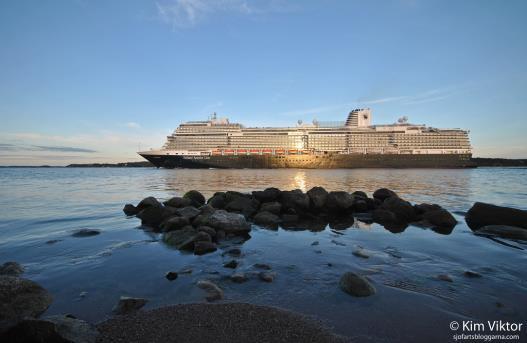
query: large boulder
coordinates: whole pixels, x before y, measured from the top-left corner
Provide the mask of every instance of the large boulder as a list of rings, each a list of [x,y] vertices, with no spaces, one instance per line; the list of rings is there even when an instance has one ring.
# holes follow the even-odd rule
[[[10,327],[4,332],[0,332],[0,342],[19,343],[45,343],[49,342],[58,343],[70,343],[75,342],[61,336],[57,331],[55,323],[45,320],[27,318],[18,322],[14,325]]]
[[[401,223],[408,223],[417,220],[417,215],[412,204],[396,196],[391,197],[387,198],[382,202],[381,208],[390,212],[394,213],[397,218],[397,221]]]
[[[224,192],[216,192],[207,202],[207,204],[217,209],[223,209],[226,205],[227,204],[226,195]]]
[[[297,211],[305,211],[309,210],[310,203],[310,199],[308,195],[304,193],[299,189],[296,189],[291,191],[283,191],[281,192],[279,201],[281,202],[283,210],[293,209]]]
[[[266,202],[270,202],[277,201],[280,197],[281,192],[279,189],[275,188],[268,188],[262,191],[253,191],[252,194],[254,198],[262,203]]]
[[[307,191],[307,195],[308,195],[310,199],[310,203],[312,208],[319,211],[323,209],[324,209],[328,195],[328,192],[322,187],[314,187]]]
[[[137,210],[140,211],[148,207],[159,207],[163,205],[154,197],[147,197],[140,201],[139,203],[136,207]]]
[[[258,209],[260,204],[258,200],[253,199],[245,197],[236,197],[225,206],[225,210],[230,212],[234,212],[243,214],[247,218],[252,217],[256,213]]]
[[[367,199],[368,197],[366,193],[362,191],[356,191],[352,193],[353,196],[357,198]]]
[[[265,227],[277,227],[278,225],[281,221],[279,216],[270,212],[265,211],[261,211],[256,214],[253,219],[254,223]]]
[[[427,211],[423,214],[423,220],[435,227],[442,228],[452,228],[457,225],[457,221],[450,212],[442,208],[438,209]]]
[[[193,202],[192,200],[188,198],[178,197],[172,197],[172,198],[164,202],[164,205],[176,208],[187,207],[185,206],[190,206],[194,203]]]
[[[172,217],[171,217],[162,224],[161,227],[165,232],[170,231],[178,230],[190,224],[189,218],[185,217],[174,216]]]
[[[195,207],[199,207],[205,204],[205,198],[199,191],[195,190],[191,190],[184,194],[183,197],[192,201],[192,203],[191,205]]]
[[[160,224],[174,214],[173,212],[164,206],[160,205],[161,206],[150,206],[145,208],[138,213],[137,217],[141,219],[141,224],[156,229],[160,226]]]
[[[208,219],[208,226],[212,227],[217,230],[221,230],[228,234],[247,234],[250,230],[250,224],[248,223],[243,215],[235,213],[230,213],[224,210],[218,210],[210,215]]]
[[[131,204],[126,204],[123,209],[123,213],[124,211],[125,215],[130,216],[136,215],[140,210],[135,206]]]
[[[338,213],[343,213],[348,212],[352,210],[353,202],[353,197],[349,193],[342,191],[333,191],[328,194],[326,202],[326,207],[329,212]]]
[[[278,215],[280,214],[282,206],[279,202],[273,201],[274,202],[270,202],[262,203],[260,207],[260,211],[264,211],[272,213]]]
[[[360,275],[356,274],[352,272],[346,272],[341,278],[339,284],[340,288],[345,292],[351,295],[358,297],[364,297],[372,295],[376,293],[374,286],[364,277]]]
[[[466,214],[465,219],[469,227],[473,230],[477,230],[484,226],[493,225],[502,225],[519,227],[527,230],[527,211],[507,207],[503,207],[485,203],[476,202]]]
[[[26,317],[38,317],[48,308],[52,301],[52,297],[46,290],[36,283],[30,280],[25,279],[12,276],[0,276],[0,332]]]
[[[201,214],[201,211],[195,207],[191,206],[187,206],[185,207],[176,209],[175,212],[178,216],[184,217],[190,220],[194,219],[196,217]]]
[[[376,199],[377,199],[382,202],[386,199],[392,197],[398,197],[398,195],[393,191],[389,189],[385,188],[383,188],[376,190],[373,194],[373,198]]]

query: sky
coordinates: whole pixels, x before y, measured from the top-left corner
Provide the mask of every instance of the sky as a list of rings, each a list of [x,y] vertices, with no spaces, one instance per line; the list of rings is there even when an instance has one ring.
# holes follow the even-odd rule
[[[343,121],[351,109],[366,106],[373,110],[373,124],[389,124],[406,115],[412,123],[442,128],[469,129],[475,157],[527,158],[527,1],[519,0],[422,0],[365,1],[203,0],[2,0],[0,5],[0,165],[61,165],[76,163],[140,161],[136,151],[162,147],[167,136],[184,120],[205,120],[212,112],[248,126],[294,126],[298,120]]]

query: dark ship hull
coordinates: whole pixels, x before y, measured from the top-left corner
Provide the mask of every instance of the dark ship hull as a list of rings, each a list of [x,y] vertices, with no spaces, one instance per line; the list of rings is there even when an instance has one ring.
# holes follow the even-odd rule
[[[206,168],[239,169],[251,168],[258,169],[291,168],[320,169],[372,168],[471,168],[476,166],[471,160],[471,154],[343,154],[299,155],[257,155],[183,156],[141,153],[142,156],[157,167],[170,168]]]

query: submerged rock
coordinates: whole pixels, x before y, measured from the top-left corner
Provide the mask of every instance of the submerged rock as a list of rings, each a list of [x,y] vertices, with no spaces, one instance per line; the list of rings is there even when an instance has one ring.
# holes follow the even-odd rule
[[[199,207],[205,204],[205,198],[199,191],[195,190],[191,190],[184,194],[183,197],[184,198],[191,200],[193,206],[198,207]]]
[[[235,273],[230,276],[230,280],[236,283],[242,283],[248,280],[244,273]]]
[[[197,286],[202,289],[204,289],[207,293],[206,300],[210,302],[223,299],[224,295],[224,293],[222,289],[212,282],[207,280],[202,280],[197,282]]]
[[[347,272],[343,274],[339,282],[340,288],[345,292],[351,295],[358,297],[364,297],[374,295],[376,291],[373,285],[364,277],[360,275],[356,274],[352,272]]]
[[[352,252],[353,255],[361,258],[369,258],[369,255],[362,249],[357,249]]]
[[[228,262],[223,265],[226,268],[230,268],[234,269],[237,268],[238,264],[239,263],[235,260],[232,260]]]
[[[230,249],[223,254],[227,254],[232,256],[236,256],[237,257],[241,255],[241,250],[238,248],[233,248],[231,249]]]
[[[216,251],[217,249],[215,244],[209,241],[198,241],[194,243],[194,254],[198,255],[202,255]]]
[[[176,280],[178,278],[178,274],[177,272],[169,271],[171,272],[167,272],[165,276],[167,280],[168,279],[170,281]]]
[[[271,270],[271,267],[270,266],[266,264],[257,263],[253,265],[255,266],[253,267],[260,269],[267,270]]]
[[[464,272],[464,274],[466,277],[473,278],[478,278],[482,277],[482,275],[476,272],[469,270],[468,270]]]
[[[89,237],[94,236],[100,234],[100,230],[92,229],[81,229],[79,230],[78,230],[71,235],[74,237]]]
[[[262,281],[267,282],[269,283],[274,281],[275,274],[270,272],[263,271],[258,274],[258,276]]]
[[[523,228],[519,227],[510,226],[504,225],[487,225],[480,228],[474,232],[476,235],[487,236],[495,236],[510,239],[527,240],[527,230]]]
[[[453,280],[451,276],[446,274],[439,274],[438,276],[437,274],[437,279],[443,281],[449,282],[453,282]]]
[[[15,276],[19,276],[24,273],[24,269],[19,263],[11,261],[10,262],[6,262],[1,266],[0,267],[0,275]]]
[[[0,332],[9,326],[27,317],[38,317],[48,308],[52,301],[51,295],[42,287],[33,281],[13,276],[0,276]]]
[[[466,214],[465,219],[470,228],[475,231],[485,226],[494,225],[519,227],[517,228],[527,229],[527,211],[511,208],[498,206],[486,203],[476,202]]]
[[[148,300],[143,298],[137,298],[121,296],[118,304],[114,307],[113,312],[118,315],[123,315],[131,313],[136,311],[140,309],[145,306]]]

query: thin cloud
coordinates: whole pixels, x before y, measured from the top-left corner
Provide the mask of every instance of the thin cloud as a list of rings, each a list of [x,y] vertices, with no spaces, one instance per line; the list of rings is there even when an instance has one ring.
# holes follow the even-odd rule
[[[129,122],[125,124],[128,128],[137,129],[141,128],[140,124],[139,124],[135,122]]]
[[[339,110],[343,110],[353,106],[352,104],[340,104],[338,105],[333,105],[317,107],[309,108],[306,109],[289,111],[281,113],[281,115],[286,116],[299,116],[313,114],[318,114],[330,112]]]
[[[413,95],[395,96],[373,99],[358,99],[357,102],[361,104],[367,105],[376,104],[398,102],[404,105],[410,105],[441,101],[446,99],[457,95],[464,91],[468,87],[448,87],[446,88],[440,88],[431,90]]]
[[[74,147],[54,146],[46,146],[35,145],[31,146],[33,147],[39,151],[43,151],[64,152],[70,152],[89,153],[94,153],[98,152],[96,150],[81,148]]]
[[[264,0],[257,2],[249,2],[245,0],[165,0],[156,2],[157,11],[159,16],[162,21],[172,26],[173,29],[180,28],[188,28],[193,27],[207,18],[212,15],[222,13],[236,13],[246,15],[252,15],[273,12],[283,12],[293,10],[292,6],[281,0]]]

